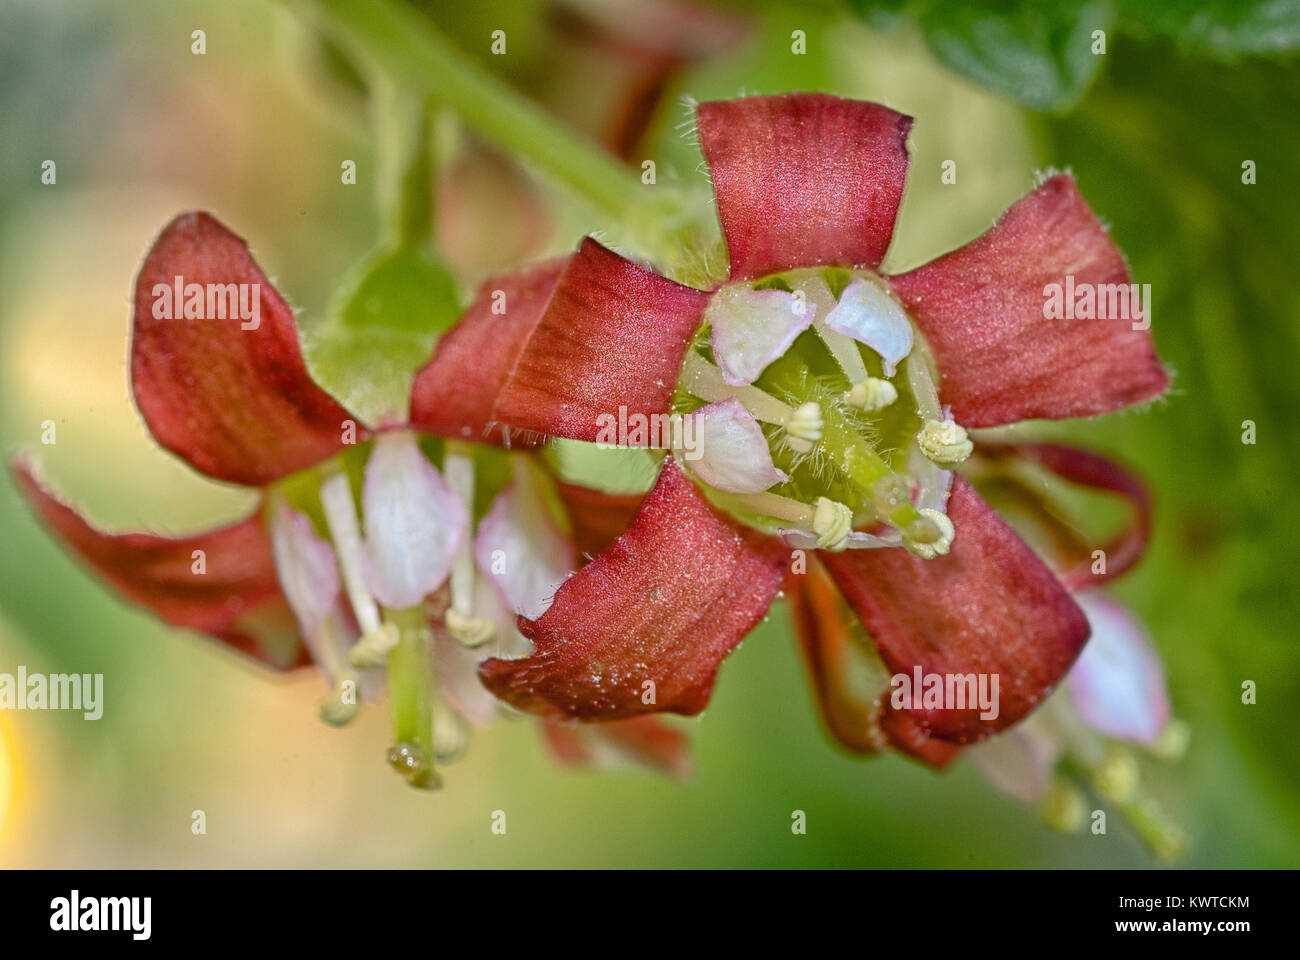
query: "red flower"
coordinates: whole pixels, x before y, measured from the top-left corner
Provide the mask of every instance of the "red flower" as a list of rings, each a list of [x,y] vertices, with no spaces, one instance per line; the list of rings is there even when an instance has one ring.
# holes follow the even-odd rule
[[[1001,679],[1001,710],[986,720],[977,709],[914,709],[889,721],[918,736],[965,744],[1018,721],[1061,679],[1088,637],[1087,622],[1063,585],[960,475],[949,472],[973,451],[967,428],[1099,414],[1153,398],[1168,386],[1141,314],[1045,320],[1045,293],[1052,284],[1104,290],[1131,281],[1122,256],[1065,175],[1050,178],[1009,210],[987,235],[917,270],[884,279],[875,272],[889,244],[906,174],[909,118],[878,105],[819,95],[789,95],[702,104],[698,128],[730,257],[730,279],[708,292],[677,284],[586,240],[560,277],[549,304],[522,346],[491,414],[515,428],[579,440],[645,444],[644,424],[672,430],[674,451],[622,539],[563,585],[545,615],[519,624],[538,649],[530,658],[488,661],[480,672],[490,690],[522,709],[583,719],[611,719],[658,711],[695,714],[705,706],[721,660],[761,618],[786,577],[790,546],[813,547],[893,673],[988,674]],[[692,449],[687,414],[703,432]]]

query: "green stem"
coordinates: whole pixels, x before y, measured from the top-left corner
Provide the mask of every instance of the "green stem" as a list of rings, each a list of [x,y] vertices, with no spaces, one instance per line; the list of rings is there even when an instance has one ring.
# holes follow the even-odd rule
[[[433,164],[430,146],[432,103],[428,97],[409,93],[385,77],[379,77],[373,87],[376,111],[376,128],[379,134],[379,202],[387,238],[393,246],[420,250],[428,244],[433,231]]]
[[[401,88],[434,98],[454,110],[468,127],[499,148],[524,157],[562,182],[617,221],[643,229],[682,217],[682,205],[668,187],[647,188],[638,177],[597,146],[560,124],[513,89],[460,53],[421,12],[390,0],[298,0],[316,13],[319,23],[342,44],[382,67]]]
[[[413,785],[419,787],[436,787],[438,782],[434,767],[433,721],[433,672],[429,646],[430,632],[423,608],[417,607],[400,610],[385,609],[385,618],[396,624],[400,632],[400,640],[388,657],[388,683],[396,751],[407,749],[406,756],[414,758],[413,762],[400,768]]]
[[[823,447],[836,465],[867,497],[869,503],[878,483],[893,472],[888,464],[833,403],[821,403],[823,422]],[[921,515],[911,502],[901,502],[883,518],[898,528],[904,530]]]

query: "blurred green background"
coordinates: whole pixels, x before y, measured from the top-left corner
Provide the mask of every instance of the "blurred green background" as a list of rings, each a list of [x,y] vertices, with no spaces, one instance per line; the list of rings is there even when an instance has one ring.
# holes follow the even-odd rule
[[[886,273],[912,267],[979,234],[1049,166],[1068,167],[1154,297],[1154,337],[1177,378],[1172,396],[1152,409],[1049,430],[1120,457],[1146,475],[1157,496],[1157,528],[1148,558],[1115,592],[1145,620],[1167,664],[1176,713],[1192,727],[1191,749],[1178,764],[1151,768],[1150,789],[1191,835],[1184,866],[1296,866],[1300,849],[1300,762],[1293,711],[1300,708],[1296,584],[1300,508],[1291,493],[1300,401],[1300,62],[1300,16],[1292,4],[1068,3],[981,17],[982,4],[744,3],[750,33],[723,54],[677,74],[638,156],[657,160],[661,181],[704,185],[697,149],[680,135],[681,93],[700,99],[816,89],[883,102],[917,117],[910,179]],[[580,773],[557,768],[526,721],[482,730],[439,794],[413,792],[384,765],[388,713],[374,706],[343,731],[316,722],[317,677],[273,678],[118,601],[41,531],[7,482],[0,491],[0,672],[103,672],[107,697],[102,721],[67,713],[0,712],[0,866],[1148,866],[1152,861],[1116,815],[1108,836],[1059,835],[987,787],[965,763],[939,776],[892,755],[865,762],[839,753],[824,735],[781,607],[724,665],[711,707],[691,722],[696,774],[683,784],[640,771]],[[0,7],[0,448],[35,451],[53,484],[104,525],[184,532],[242,515],[253,495],[204,480],[154,445],[129,399],[126,365],[130,289],[139,260],[160,227],[179,210],[207,208],[248,238],[259,261],[307,322],[320,316],[343,272],[373,246],[378,226],[371,190],[339,184],[341,160],[374,165],[374,140],[338,91],[321,85],[299,57],[303,35],[293,9],[259,0],[138,0],[130,3],[9,0]],[[539,4],[492,1],[432,7],[435,20],[483,65],[508,72],[537,57]],[[613,229],[556,189],[546,199],[562,224],[546,249],[567,250],[587,230]],[[489,32],[503,25],[520,43],[508,58],[488,57]],[[1078,38],[1106,28],[1107,53],[1079,58]],[[598,62],[567,95],[601,88]],[[507,811],[508,834],[490,833],[491,811]],[[57,185],[40,185],[41,163],[57,161]],[[808,835],[791,835],[794,809],[807,811]],[[206,30],[207,54],[190,54],[192,30]],[[1257,682],[1258,704],[1241,704],[1242,681]],[[940,183],[940,165],[956,160],[957,184]],[[57,423],[57,444],[40,444],[44,420]],[[806,32],[807,53],[791,53],[791,31]],[[189,830],[195,809],[207,814],[206,836]],[[1240,442],[1245,419],[1257,423],[1258,443]],[[1258,182],[1242,184],[1243,161],[1255,161]]]

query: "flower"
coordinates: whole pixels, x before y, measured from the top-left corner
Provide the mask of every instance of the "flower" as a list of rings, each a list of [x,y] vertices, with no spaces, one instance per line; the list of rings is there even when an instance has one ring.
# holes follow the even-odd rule
[[[463,429],[467,409],[491,407],[492,396],[475,397],[473,389],[495,389],[489,379],[472,380],[454,351],[492,306],[481,298],[415,381],[410,423],[391,423],[372,435],[312,381],[303,362],[293,312],[254,263],[244,242],[206,213],[190,213],[175,218],[154,242],[137,278],[132,343],[132,388],[141,413],[157,440],[207,476],[260,490],[262,503],[248,518],[227,527],[179,539],[146,533],[109,534],[96,529],[43,486],[26,460],[15,462],[16,478],[40,517],[80,558],[124,595],[174,625],[199,630],[269,666],[285,669],[313,662],[325,672],[332,693],[320,706],[324,721],[343,724],[387,683],[394,706],[395,743],[389,759],[416,786],[435,786],[434,760],[452,760],[465,746],[464,714],[480,720],[496,708],[473,674],[483,655],[527,651],[509,619],[515,613],[540,614],[574,564],[574,549],[542,500],[548,482],[537,462],[481,444],[484,439],[508,443],[510,434],[471,435]],[[609,735],[657,766],[679,773],[685,766],[684,738],[677,731],[644,722]],[[475,457],[495,461],[502,481],[476,520]],[[437,450],[441,471],[425,452],[417,430],[467,437],[475,443],[446,442]],[[461,405],[432,409],[445,385]],[[526,320],[530,298],[522,297],[509,315]],[[468,369],[482,374],[488,365],[476,357]],[[514,296],[516,281],[500,281]]]
[[[518,429],[592,442],[646,443],[611,433],[611,423],[647,422],[671,428],[673,452],[625,534],[561,588],[547,613],[520,626],[538,649],[530,658],[489,660],[480,670],[486,686],[520,709],[592,721],[663,711],[696,714],[706,705],[720,662],[764,614],[792,567],[812,548],[893,673],[1000,676],[1002,707],[994,719],[975,709],[909,709],[917,734],[953,744],[974,742],[1023,718],[1065,674],[1089,635],[1087,621],[1065,587],[958,472],[980,440],[968,431],[1033,418],[1059,419],[1103,413],[1157,397],[1169,384],[1141,316],[1045,320],[1045,290],[1052,284],[1108,288],[1131,279],[1122,256],[1066,175],[1051,177],[1011,208],[985,236],[920,268],[884,279],[876,272],[890,241],[904,184],[911,119],[877,104],[801,94],[703,104],[697,113],[701,147],[710,166],[730,267],[728,279],[707,292],[672,282],[587,239],[567,266],[496,399],[493,417]],[[696,417],[697,444],[685,443],[687,417]]]

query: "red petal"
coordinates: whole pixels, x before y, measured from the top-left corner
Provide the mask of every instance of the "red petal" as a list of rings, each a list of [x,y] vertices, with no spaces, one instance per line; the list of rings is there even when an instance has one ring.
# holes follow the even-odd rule
[[[639,716],[627,720],[596,724],[586,724],[550,719],[543,720],[543,729],[548,743],[557,759],[570,766],[595,767],[606,766],[606,758],[617,760],[620,756],[679,778],[688,776],[691,768],[688,739],[683,732],[669,726],[655,716]]]
[[[594,489],[571,484],[557,482],[556,487],[571,522],[575,547],[580,556],[593,558],[604,552],[630,525],[645,495],[641,494],[612,494]]]
[[[601,431],[601,416],[618,416],[622,406],[629,416],[667,413],[686,348],[701,319],[709,295],[644,270],[587,237],[564,271],[551,301],[522,352],[498,400],[494,418],[517,428],[579,440],[596,441]]]
[[[137,277],[132,347],[132,383],[138,407],[157,440],[200,471],[218,479],[254,486],[263,485],[326,459],[342,447],[345,423],[356,420],[311,380],[304,365],[292,311],[253,261],[244,242],[206,213],[188,213],[173,219],[154,243]],[[249,301],[257,290],[259,322],[255,329],[241,329],[241,319],[187,319],[173,303],[173,320],[154,317],[156,283],[173,290],[178,275],[190,284],[245,284]]]
[[[1062,419],[1103,413],[1149,400],[1166,390],[1169,378],[1158,360],[1149,331],[1134,330],[1130,319],[1045,319],[1046,285],[1065,284],[1069,274],[1076,285],[1130,284],[1131,278],[1124,258],[1078,192],[1071,177],[1058,174],[1013,205],[990,231],[963,247],[913,271],[889,279],[927,339],[941,373],[940,395],[960,424],[979,428],[1034,418]]]
[[[716,514],[670,457],[627,532],[608,550],[561,585],[549,610],[534,622],[520,617],[520,631],[535,643],[535,655],[519,660],[488,660],[479,668],[484,684],[499,697],[525,711],[583,719],[617,719],[663,711],[694,715],[706,706],[720,662],[764,615],[782,580],[789,552],[777,541]]]
[[[14,463],[14,475],[35,511],[71,550],[129,600],[150,610],[171,625],[202,631],[264,663],[285,669],[303,662],[304,653],[296,639],[297,632],[276,578],[267,532],[258,514],[229,527],[183,538],[170,538],[144,533],[107,534],[90,526],[78,513],[44,489],[26,464]],[[196,549],[204,551],[206,573],[193,573]]]
[[[930,736],[961,743],[972,742],[1013,724],[1031,710],[1061,679],[1089,636],[1086,618],[1056,577],[960,476],[955,478],[947,512],[957,531],[949,554],[924,561],[899,548],[824,554],[821,558],[874,639],[883,660],[893,673],[911,675],[918,665],[926,675],[982,674],[999,677],[999,715],[982,721],[979,709],[911,710]]]
[[[878,723],[893,748],[936,769],[945,769],[961,752],[963,747],[929,736],[920,721],[907,711],[894,709],[887,698],[882,702]]]
[[[698,108],[698,127],[703,151],[711,169],[720,220],[729,250],[732,281],[747,280],[794,268],[823,264],[876,268],[888,249],[905,183],[908,163],[906,141],[913,119],[878,104],[843,99],[823,94],[793,94],[705,103]]]
[[[1151,521],[1151,503],[1149,493],[1142,481],[1106,457],[1070,446],[1051,444],[983,444],[979,447],[981,454],[1020,456],[1038,463],[1070,482],[1120,494],[1126,498],[1132,508],[1133,519],[1108,543],[1097,546],[1087,546],[1088,555],[1079,559],[1075,565],[1059,575],[1069,589],[1074,590],[1097,585],[1125,573],[1141,558],[1150,535]],[[1093,573],[1091,552],[1096,548],[1105,552],[1106,568],[1103,574]]]
[[[440,339],[431,359],[414,377],[411,400],[411,423],[415,428],[449,437],[477,441],[517,443],[522,437],[510,437],[508,429],[493,420],[493,407],[509,373],[533,331],[558,282],[567,261],[556,260],[513,275],[490,278],[481,285],[476,300],[456,325]]]

